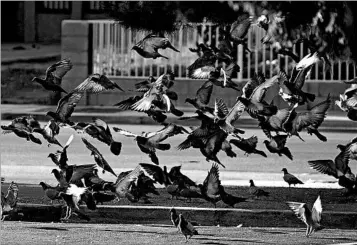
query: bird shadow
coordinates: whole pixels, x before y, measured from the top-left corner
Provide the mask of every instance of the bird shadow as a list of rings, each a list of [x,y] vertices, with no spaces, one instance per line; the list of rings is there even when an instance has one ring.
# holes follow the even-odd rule
[[[288,234],[287,232],[277,231],[273,231],[261,230],[253,229],[251,230],[258,233],[273,234]]]
[[[212,242],[205,242],[201,244],[217,245],[228,245],[228,243],[213,242]]]
[[[68,231],[68,229],[55,227],[32,227],[33,229],[48,230],[65,231]]]
[[[205,237],[196,237],[193,239],[198,240],[208,240],[208,244],[220,244],[222,243],[217,243],[211,240],[218,240],[224,242],[244,242],[257,243],[261,243],[265,244],[267,243],[260,241],[256,240],[252,240],[236,239],[233,238],[229,239],[225,239],[221,237],[214,238],[214,237],[207,238]],[[210,240],[212,241],[209,241]]]
[[[143,231],[139,230],[141,231],[130,231],[130,233],[134,233],[147,234],[155,234],[161,235],[165,235],[169,234],[164,232],[148,231]],[[101,230],[104,231],[114,232],[121,233],[126,233],[129,231],[125,230],[116,230],[104,229],[106,230]]]
[[[351,241],[356,242],[357,240],[357,239],[348,238],[342,237],[324,237],[324,239],[338,241]],[[316,237],[317,239],[321,239],[317,237]],[[314,238],[314,237],[310,237],[313,238]]]

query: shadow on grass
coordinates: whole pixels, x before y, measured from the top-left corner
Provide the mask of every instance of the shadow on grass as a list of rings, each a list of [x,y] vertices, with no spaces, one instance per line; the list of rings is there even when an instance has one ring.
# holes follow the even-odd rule
[[[167,232],[163,232],[149,231],[140,231],[124,230],[114,230],[106,229],[102,231],[116,232],[119,233],[129,233],[127,232],[134,233],[149,234],[165,235],[169,234]]]
[[[46,230],[50,230],[63,231],[68,231],[68,229],[55,227],[30,227],[34,229]]]
[[[245,242],[257,244],[267,244],[266,242],[257,240],[247,240],[243,239],[231,238],[226,239],[221,237],[195,237],[194,240],[212,240],[207,242],[209,243],[204,243],[207,244],[223,244],[221,243],[215,243],[215,240],[219,240],[221,242]]]
[[[353,242],[357,242],[357,237],[356,239],[341,237],[324,237],[323,239],[338,241],[346,241],[346,242],[348,241]],[[316,239],[321,239],[321,237],[316,237]],[[311,238],[313,238],[312,236]]]
[[[251,230],[258,233],[271,234],[289,234],[289,232],[275,231],[263,230],[257,229],[253,229]]]

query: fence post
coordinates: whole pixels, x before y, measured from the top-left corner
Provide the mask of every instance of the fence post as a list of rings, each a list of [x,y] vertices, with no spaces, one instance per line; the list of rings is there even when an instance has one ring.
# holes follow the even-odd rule
[[[62,23],[61,50],[61,58],[70,58],[73,64],[72,69],[64,77],[62,81],[62,86],[66,91],[70,91],[76,87],[88,77],[90,71],[88,70],[89,54],[89,22],[82,20],[63,20]],[[81,99],[81,104],[86,104],[86,98]]]

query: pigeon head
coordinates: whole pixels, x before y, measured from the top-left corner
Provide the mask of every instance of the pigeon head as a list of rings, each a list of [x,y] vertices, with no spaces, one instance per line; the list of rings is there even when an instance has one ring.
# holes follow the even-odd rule
[[[345,150],[344,149],[344,146],[340,144],[339,144],[335,147],[337,148],[341,151]]]
[[[288,173],[287,169],[285,168],[284,167],[281,171],[285,172],[283,173]]]
[[[192,104],[193,103],[193,99],[189,98],[186,98],[185,101],[185,103],[189,103]]]
[[[267,145],[270,143],[268,140],[264,140],[263,142],[266,146]]]
[[[171,208],[170,211],[170,213],[172,213],[176,214],[176,212],[175,208]]]
[[[249,182],[251,186],[255,186],[254,183],[255,182],[251,179],[250,178]]]
[[[41,185],[44,191],[45,190],[48,188],[46,184],[44,182],[40,182],[39,185]]]

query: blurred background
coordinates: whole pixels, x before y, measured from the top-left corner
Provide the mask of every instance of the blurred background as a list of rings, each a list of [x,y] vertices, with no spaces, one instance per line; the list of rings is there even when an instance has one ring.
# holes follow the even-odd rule
[[[135,13],[138,2],[133,2],[134,5],[119,5],[123,2],[107,1],[10,1],[1,3],[2,32],[1,47],[1,104],[32,104],[55,105],[61,95],[45,93],[39,84],[30,83],[34,76],[44,76],[47,67],[63,58],[71,58],[74,68],[64,77],[62,86],[67,90],[71,90],[92,73],[100,73],[105,74],[125,88],[131,88],[133,83],[145,79],[151,75],[156,77],[168,70],[173,70],[180,85],[174,86],[179,96],[176,106],[185,107],[184,99],[193,95],[203,81],[187,79],[186,68],[199,56],[188,50],[189,46],[195,48],[197,43],[203,42],[209,45],[215,45],[220,38],[219,25],[208,21],[180,26],[175,31],[165,34],[181,52],[177,53],[166,50],[160,51],[170,59],[146,60],[130,49],[134,44],[150,33],[150,29],[128,28],[135,20],[128,21],[124,14],[124,22],[118,21],[123,7],[132,7]],[[247,45],[251,52],[243,51],[241,44],[237,49],[237,62],[242,70],[234,76],[236,82],[243,84],[256,72],[264,72],[268,78],[282,69],[289,73],[295,63],[290,57],[279,55],[273,45],[265,45],[260,42],[265,33],[263,29],[253,25],[247,36]],[[312,72],[305,86],[306,90],[316,94],[322,99],[330,92],[334,99],[348,87],[340,82],[354,78],[356,74],[355,64],[348,56],[334,60],[331,72],[326,72],[324,63],[320,63]],[[223,10],[227,8],[232,9],[235,19],[241,8],[254,15],[262,5],[268,9],[267,2],[248,3],[244,5],[229,1],[221,1],[197,9],[192,8],[183,13],[189,17],[196,11],[198,16],[206,8],[219,4]],[[98,106],[111,105],[131,95],[131,93],[109,92],[98,95],[89,95],[80,103]],[[224,97],[230,107],[238,95],[228,89],[216,89],[213,97]],[[301,58],[310,52],[303,43],[292,46],[292,50]],[[177,2],[175,6],[183,12],[183,2]],[[160,6],[164,9],[172,6],[166,2]],[[147,10],[151,5],[146,8],[145,3],[140,5]],[[157,10],[153,9],[152,18]],[[335,110],[334,104],[330,110]],[[317,8],[324,8],[317,4]]]

